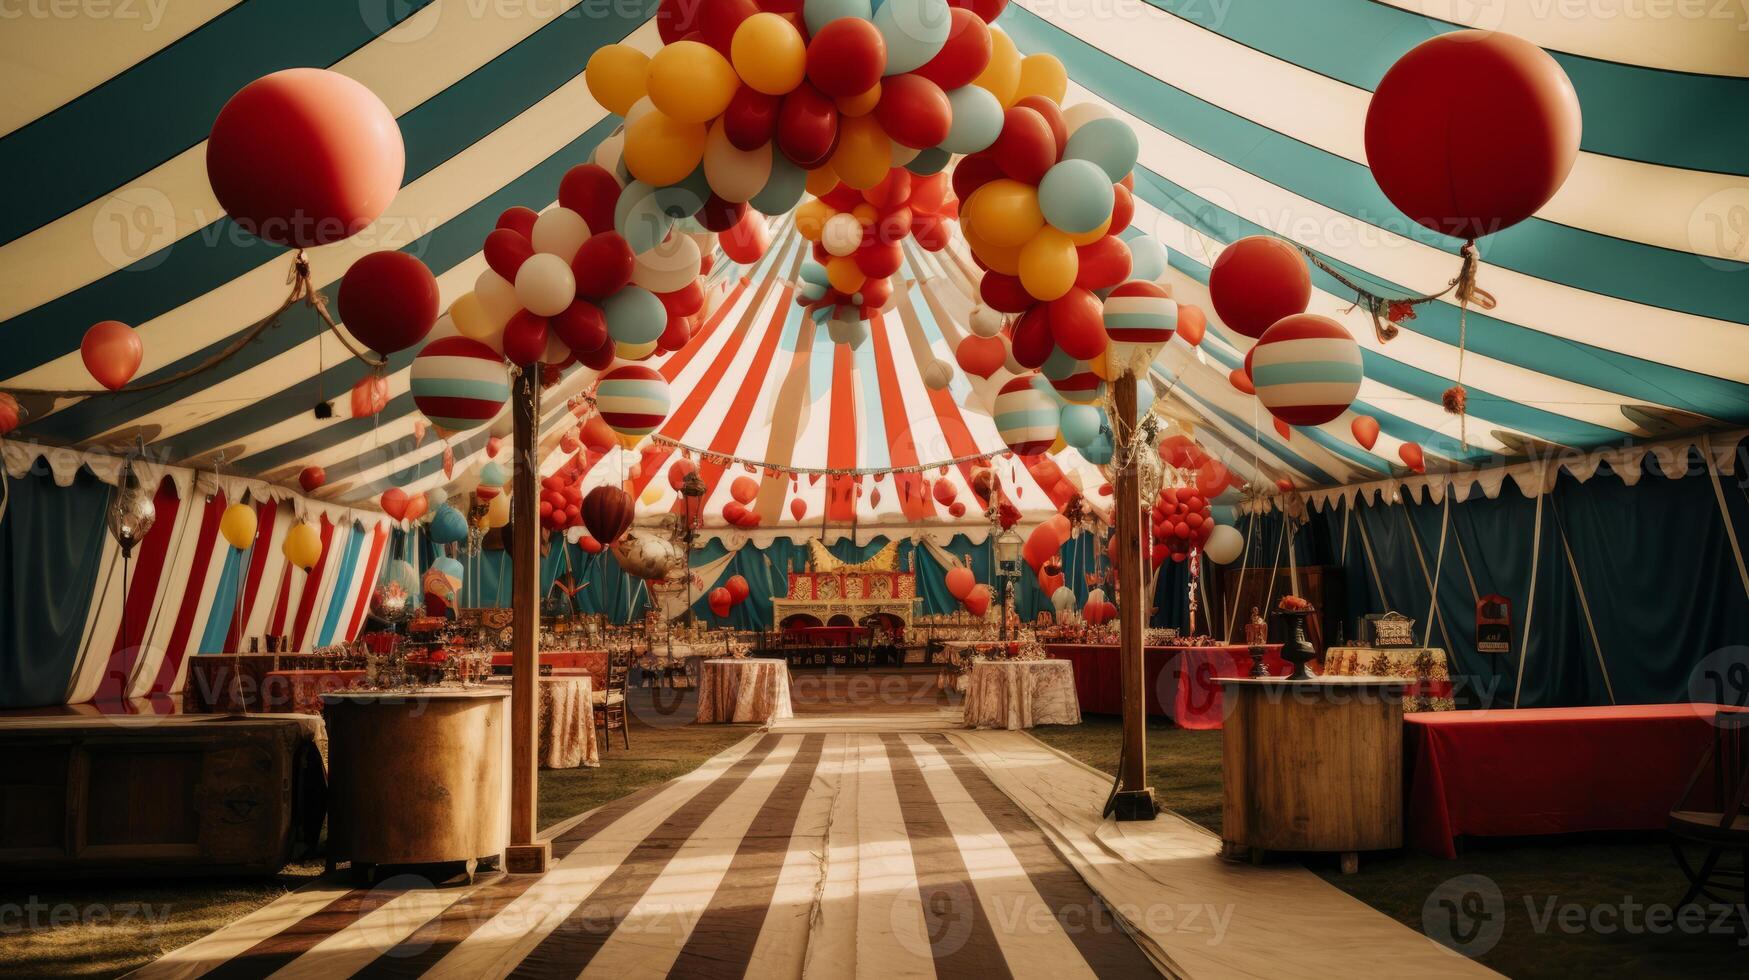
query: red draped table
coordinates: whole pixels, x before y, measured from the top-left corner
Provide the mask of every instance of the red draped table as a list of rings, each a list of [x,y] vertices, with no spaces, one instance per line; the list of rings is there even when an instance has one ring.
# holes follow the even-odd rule
[[[1150,646],[1145,648],[1144,671],[1147,714],[1171,717],[1179,727],[1199,730],[1220,729],[1224,717],[1222,690],[1215,677],[1247,677],[1251,666],[1249,648],[1242,645],[1219,646]],[[1080,707],[1084,713],[1122,714],[1122,703],[1118,647],[1111,645],[1043,644],[1048,656],[1072,662]],[[1272,676],[1285,676],[1292,667],[1280,658],[1280,644],[1267,645],[1264,664]]]
[[[1498,709],[1414,714],[1404,718],[1408,842],[1435,856],[1455,858],[1457,836],[1521,836],[1587,831],[1654,830],[1662,827],[1695,766],[1711,741],[1714,705],[1678,704],[1534,709]]]

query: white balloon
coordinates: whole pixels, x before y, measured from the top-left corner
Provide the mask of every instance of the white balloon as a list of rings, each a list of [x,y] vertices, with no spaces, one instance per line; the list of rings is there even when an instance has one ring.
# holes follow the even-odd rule
[[[698,276],[701,259],[699,248],[693,236],[681,234],[671,234],[655,247],[636,256],[631,283],[657,294],[672,292],[684,287]]]
[[[850,213],[837,213],[827,220],[823,227],[821,241],[828,253],[839,257],[851,255],[861,246],[863,238],[863,229],[861,223]]]
[[[1203,547],[1203,554],[1217,564],[1226,565],[1240,556],[1244,546],[1243,536],[1231,525],[1217,525]]]
[[[840,319],[834,318],[827,323],[829,337],[833,342],[857,349],[868,337],[868,326],[866,321],[859,319]]]
[[[539,316],[554,316],[566,310],[575,299],[576,289],[575,279],[568,262],[553,254],[543,252],[534,255],[525,261],[518,273],[515,288],[522,307]]]
[[[1001,333],[1004,319],[1001,313],[987,306],[979,305],[972,310],[969,322],[971,332],[980,337],[994,337]]]
[[[489,320],[500,330],[523,306],[514,285],[488,267],[477,279],[474,292]]]
[[[1027,374],[1029,370],[1020,364],[1014,355],[1011,340],[1006,337],[1002,337],[1006,356],[1004,367],[1009,374],[1016,376]]]
[[[762,190],[769,181],[772,168],[772,148],[769,142],[750,151],[743,151],[735,147],[726,134],[723,122],[719,119],[710,129],[703,155],[703,166],[706,179],[712,191],[724,200],[731,202],[747,202]]]
[[[585,220],[576,212],[564,207],[555,207],[537,216],[531,235],[531,244],[536,252],[554,255],[568,263],[572,260],[584,242],[589,238],[591,233]]]
[[[1064,610],[1074,608],[1075,598],[1073,591],[1066,586],[1060,586],[1052,593],[1051,600],[1053,607],[1060,612]]]
[[[1110,117],[1112,113],[1102,105],[1092,102],[1081,102],[1064,108],[1061,112],[1066,133],[1071,135],[1079,128],[1092,120]]]
[[[622,175],[621,165],[625,141],[625,128],[621,127],[600,142],[593,155],[592,162],[618,177]],[[600,229],[604,231],[611,229]]]
[[[948,388],[953,378],[954,371],[953,366],[943,359],[936,358],[922,369],[921,376],[924,383],[930,390],[944,390]]]
[[[622,132],[630,129],[634,123],[645,115],[655,110],[653,102],[647,95],[635,101],[625,114],[624,121],[618,131]]]

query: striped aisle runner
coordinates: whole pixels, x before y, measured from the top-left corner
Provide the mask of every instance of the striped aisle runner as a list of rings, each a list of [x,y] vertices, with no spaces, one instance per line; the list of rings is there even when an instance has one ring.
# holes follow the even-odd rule
[[[139,977],[470,977],[683,976],[1075,977],[1156,975],[1156,967],[1028,816],[944,732],[775,732],[753,735],[686,776],[617,801],[562,829],[553,840],[554,867],[545,876],[490,876],[466,888],[432,889],[407,879],[351,890],[321,884],[304,889],[139,971]]]

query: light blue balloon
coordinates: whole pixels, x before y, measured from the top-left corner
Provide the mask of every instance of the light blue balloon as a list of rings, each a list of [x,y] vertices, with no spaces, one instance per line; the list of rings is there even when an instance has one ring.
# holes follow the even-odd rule
[[[609,335],[614,342],[630,345],[646,344],[657,340],[666,326],[667,312],[660,299],[647,290],[636,286],[626,286],[604,300],[601,304]]]
[[[465,579],[465,569],[460,561],[452,557],[442,556],[433,561],[432,568],[451,578],[459,581]]]
[[[1102,466],[1110,463],[1114,455],[1114,444],[1109,427],[1102,426],[1091,440],[1085,445],[1075,447],[1089,463],[1097,466]]]
[[[479,479],[481,485],[489,487],[503,487],[509,478],[505,469],[499,462],[489,461],[482,466]]]
[[[1045,219],[1054,227],[1071,234],[1083,234],[1097,229],[1111,217],[1115,199],[1113,185],[1099,165],[1087,160],[1068,159],[1051,166],[1038,185],[1038,200]]]
[[[397,559],[391,564],[388,576],[388,583],[400,586],[408,595],[417,595],[420,590],[420,583],[418,574],[411,564],[403,559]]]
[[[1061,396],[1047,378],[1041,374],[1034,374],[1030,380],[1030,387],[1051,397],[1053,404],[1059,407],[1068,404]]]
[[[818,301],[826,295],[827,287],[818,283],[806,282],[801,285],[799,292],[803,299],[809,302]]]
[[[662,241],[673,227],[676,217],[665,211],[654,187],[639,181],[633,181],[625,185],[615,208],[615,229],[624,238],[634,254],[640,254],[654,247]]]
[[[1000,134],[1004,119],[1004,111],[999,101],[988,90],[976,85],[968,84],[948,92],[952,116],[949,134],[940,144],[941,149],[950,153],[974,153],[988,148]]]
[[[1168,266],[1168,259],[1165,247],[1152,235],[1140,234],[1128,239],[1127,244],[1131,252],[1132,266],[1130,278],[1134,280],[1156,281],[1164,275]]]
[[[913,71],[934,58],[946,43],[952,21],[950,9],[946,0],[885,0],[871,18],[886,43],[886,64],[883,75],[891,76]]]
[[[771,152],[772,164],[771,173],[765,186],[749,200],[749,206],[765,215],[776,216],[786,214],[800,202],[805,192],[807,172],[792,162],[782,152]]]
[[[1120,119],[1106,117],[1087,121],[1068,138],[1063,156],[1065,160],[1072,159],[1087,160],[1101,166],[1112,183],[1119,182],[1134,169],[1139,155],[1138,138],[1132,129]]]
[[[430,536],[433,543],[442,544],[464,541],[467,536],[467,525],[465,517],[455,508],[447,504],[440,507],[432,517],[430,528]]]
[[[802,11],[810,36],[816,34],[827,24],[841,17],[855,17],[872,21],[873,11],[870,0],[805,0]]]
[[[804,261],[800,267],[799,276],[805,282],[822,286],[829,285],[829,276],[825,266],[812,261]]]
[[[1053,347],[1052,351],[1040,368],[1041,373],[1047,378],[1054,381],[1061,381],[1075,373],[1080,363],[1077,359],[1063,351],[1060,347]]]
[[[938,147],[922,149],[911,161],[905,164],[905,168],[914,174],[922,176],[928,176],[942,171],[951,160],[951,153]]]
[[[1078,449],[1093,443],[1099,432],[1103,421],[1104,413],[1095,405],[1065,404],[1060,413],[1060,430],[1065,441]]]

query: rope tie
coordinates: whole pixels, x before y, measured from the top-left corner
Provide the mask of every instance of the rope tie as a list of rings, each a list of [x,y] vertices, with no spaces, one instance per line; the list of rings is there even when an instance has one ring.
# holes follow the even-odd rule
[[[1480,260],[1473,240],[1469,239],[1460,251],[1463,260],[1458,277],[1451,283],[1460,307],[1457,373],[1456,383],[1442,394],[1442,405],[1447,413],[1458,415],[1460,423],[1460,444],[1466,451],[1469,447],[1467,437],[1467,391],[1463,385],[1463,373],[1467,343],[1467,312],[1472,305],[1481,310],[1492,310],[1496,304],[1495,298],[1476,284]]]

